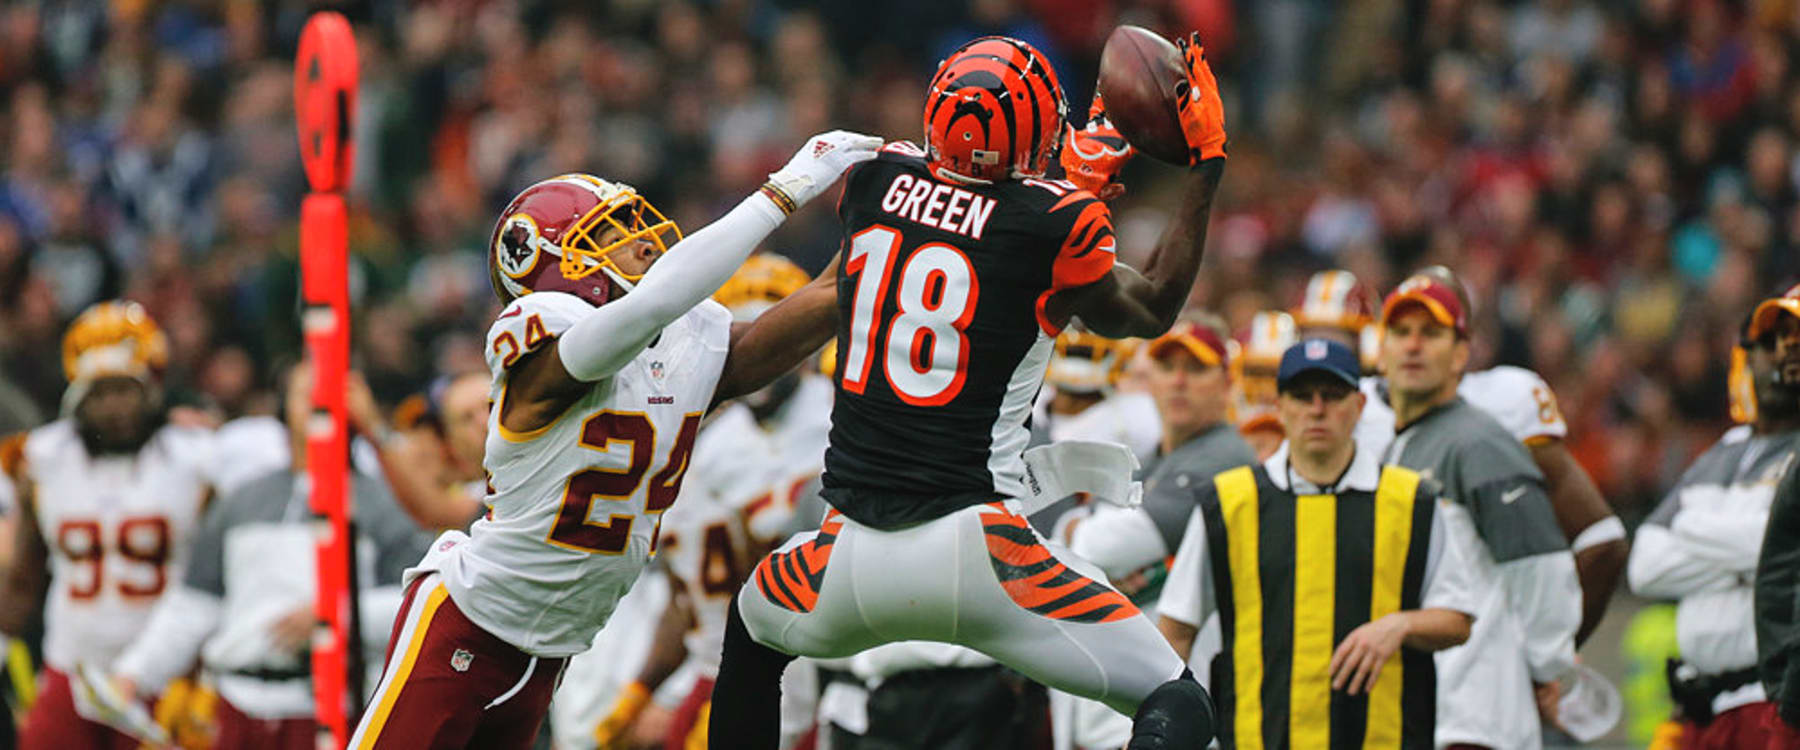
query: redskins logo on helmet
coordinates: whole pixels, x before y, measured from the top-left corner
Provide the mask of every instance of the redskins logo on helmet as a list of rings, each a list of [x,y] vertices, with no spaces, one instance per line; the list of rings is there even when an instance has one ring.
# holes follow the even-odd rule
[[[940,65],[927,91],[923,117],[929,164],[934,175],[942,178],[984,183],[1014,178],[1041,177],[1058,153],[1065,130],[1066,103],[1056,74],[1043,54],[1025,42],[1008,37],[992,36],[973,40],[948,56]]]
[[[70,383],[89,382],[100,377],[119,376],[147,379],[159,374],[167,364],[168,346],[166,337],[140,303],[128,301],[107,301],[95,304],[84,311],[70,324],[63,339],[62,356],[65,376]]]
[[[732,312],[734,319],[740,322],[752,320],[770,307],[805,286],[811,279],[805,271],[782,256],[770,253],[759,253],[752,256],[714,293],[713,298]]]
[[[665,252],[682,238],[678,227],[630,186],[585,174],[567,174],[536,183],[519,194],[504,210],[490,237],[490,276],[495,292],[504,304],[535,291],[558,291],[574,294],[598,306],[630,290],[643,275],[625,273],[610,256],[613,251],[643,239]]]

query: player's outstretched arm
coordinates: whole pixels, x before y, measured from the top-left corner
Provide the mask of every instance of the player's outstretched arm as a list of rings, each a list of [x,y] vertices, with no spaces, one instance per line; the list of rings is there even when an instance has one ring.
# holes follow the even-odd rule
[[[714,404],[755,391],[793,369],[818,350],[835,334],[838,314],[836,289],[841,255],[834,259],[816,278],[751,321],[733,325],[729,353],[714,396]]]
[[[592,383],[612,375],[644,349],[665,326],[721,287],[761,241],[801,205],[825,191],[852,165],[873,158],[883,142],[879,138],[843,131],[834,131],[811,138],[781,170],[777,171],[757,194],[750,196],[726,216],[682,240],[653,265],[631,294],[597,309],[564,333],[557,343],[559,358],[572,378]]]
[[[502,422],[508,429],[529,431],[550,423],[592,383],[610,377],[647,347],[663,328],[717,290],[760,243],[797,208],[829,188],[851,166],[874,157],[882,142],[880,138],[839,130],[814,136],[758,191],[720,219],[684,238],[656,261],[630,294],[589,312],[548,346],[516,363],[509,378]]]
[[[1187,78],[1177,91],[1178,113],[1190,150],[1190,172],[1182,204],[1175,219],[1147,261],[1142,273],[1120,264],[1095,283],[1071,291],[1063,309],[1079,317],[1090,330],[1109,337],[1157,337],[1168,330],[1188,300],[1201,261],[1212,204],[1224,170],[1226,134],[1224,130],[1222,105],[1216,83],[1196,34],[1178,43],[1188,68]]]

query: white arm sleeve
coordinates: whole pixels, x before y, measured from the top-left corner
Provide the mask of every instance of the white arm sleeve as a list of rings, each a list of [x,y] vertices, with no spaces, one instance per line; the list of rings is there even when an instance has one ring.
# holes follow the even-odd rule
[[[1564,550],[1525,557],[1501,563],[1496,567],[1507,594],[1507,601],[1517,617],[1524,632],[1524,645],[1528,668],[1534,682],[1545,683],[1559,679],[1575,665],[1574,639],[1582,616],[1582,595],[1572,554]]]
[[[145,627],[113,664],[113,671],[135,682],[141,695],[154,695],[161,692],[168,683],[188,671],[198,657],[201,647],[217,626],[223,607],[221,598],[183,585],[172,588],[158,601]]]
[[[760,192],[749,197],[722,218],[683,239],[657,260],[630,293],[589,313],[560,336],[557,352],[569,375],[586,383],[601,380],[618,371],[653,341],[663,328],[717,290],[737,269],[757,245],[785,219],[783,212]]]

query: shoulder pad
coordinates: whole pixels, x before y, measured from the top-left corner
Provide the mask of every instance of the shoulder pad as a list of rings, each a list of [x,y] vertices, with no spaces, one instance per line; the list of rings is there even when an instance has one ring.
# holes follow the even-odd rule
[[[1458,392],[1470,403],[1491,416],[1517,440],[1525,442],[1549,438],[1560,439],[1567,435],[1567,426],[1551,388],[1540,376],[1530,370],[1513,366],[1500,366],[1466,375]]]
[[[595,307],[575,295],[559,292],[535,292],[514,300],[497,316],[488,333],[484,352],[491,373],[498,374],[508,368],[525,354],[538,348],[562,333]]]

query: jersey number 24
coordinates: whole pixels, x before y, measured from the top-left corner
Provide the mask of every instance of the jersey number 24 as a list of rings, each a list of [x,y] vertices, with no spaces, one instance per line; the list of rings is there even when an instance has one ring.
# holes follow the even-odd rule
[[[956,397],[965,381],[970,350],[965,332],[974,315],[980,287],[970,259],[956,247],[940,242],[927,243],[913,250],[898,270],[899,280],[891,307],[886,299],[902,243],[900,231],[883,225],[872,225],[853,236],[844,272],[856,277],[843,375],[843,388],[853,393],[863,393],[876,360],[896,397],[909,404],[921,406],[943,405]]]
[[[605,524],[590,520],[595,500],[626,502],[636,493],[650,467],[656,441],[656,427],[644,413],[609,411],[597,412],[582,425],[581,446],[608,453],[614,443],[624,443],[629,457],[625,470],[595,467],[570,475],[559,511],[547,541],[558,546],[592,553],[619,554],[627,547],[635,515],[610,512]],[[689,463],[701,417],[698,412],[685,415],[675,443],[663,467],[649,478],[644,513],[659,515],[674,503]],[[651,549],[656,549],[653,533]]]

